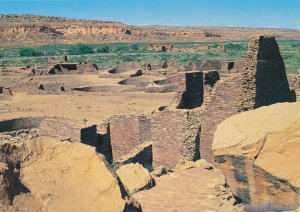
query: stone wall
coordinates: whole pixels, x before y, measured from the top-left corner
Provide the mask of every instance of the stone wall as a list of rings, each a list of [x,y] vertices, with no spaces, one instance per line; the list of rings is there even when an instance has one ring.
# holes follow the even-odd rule
[[[180,109],[190,109],[194,108],[199,107],[202,105],[203,101],[203,94],[204,90],[203,85],[203,73],[199,71],[194,72],[180,73],[178,77],[179,81],[179,88],[174,99],[172,104],[177,108]]]
[[[217,128],[217,125],[227,118],[233,115],[238,113],[238,108],[240,103],[241,87],[241,79],[240,74],[236,73],[237,74],[231,74],[227,77],[217,82],[210,95],[210,99],[206,102],[207,104],[201,116],[201,125],[200,148],[200,153],[201,157],[214,164],[214,159],[212,149],[213,136]]]
[[[147,170],[151,170],[153,169],[152,165],[153,159],[152,147],[152,143],[150,140],[149,142],[145,142],[139,145],[132,150],[131,150],[129,154],[122,156],[119,160],[115,161],[115,163],[116,167],[120,167],[120,166],[132,163],[138,163],[142,165],[143,165],[143,167],[149,169]]]
[[[220,70],[222,67],[221,61],[217,60],[204,60],[201,64],[200,63],[199,70],[204,71]]]
[[[30,118],[24,117],[26,118],[18,118],[7,120],[0,121],[0,132],[10,132],[15,131],[28,129],[28,130],[32,129],[37,128],[39,127],[43,119],[44,118],[38,117],[28,117]]]
[[[54,82],[46,83],[41,84],[41,83],[29,81],[30,82],[22,82],[15,85],[11,86],[11,90],[16,93],[21,92],[27,92],[28,95],[37,95],[60,94],[67,92],[71,92],[72,91],[70,87],[67,84]]]
[[[96,146],[97,142],[97,132],[96,125],[90,125],[82,123],[78,120],[69,119],[65,118],[50,117],[48,118],[44,118],[39,127],[39,136],[44,136],[57,138],[60,140],[68,141],[73,142],[80,142],[88,145],[95,146]]]
[[[164,52],[168,51],[172,51],[173,45],[171,44],[149,44],[147,48],[148,51],[162,51]]]
[[[164,165],[168,167],[172,167],[181,162],[186,161],[195,160],[199,159],[199,152],[198,148],[199,144],[199,137],[200,125],[197,125],[197,123],[192,123],[192,119],[197,117],[190,111],[183,110],[179,110],[169,111],[165,110],[154,115],[151,120],[151,137],[153,141],[153,167]]]
[[[148,116],[118,116],[109,120],[110,127],[110,136],[112,145],[113,159],[117,160],[128,153],[137,146],[147,141],[152,141],[153,163],[154,167],[164,165],[168,167],[172,167],[179,163],[186,161],[192,161],[201,158],[207,159],[209,162],[214,163],[214,158],[212,152],[212,146],[213,136],[217,128],[217,125],[227,118],[238,113],[242,110],[249,110],[264,105],[271,104],[282,101],[292,101],[292,96],[289,89],[283,61],[280,54],[275,38],[266,36],[253,37],[249,44],[249,48],[248,57],[243,70],[243,63],[239,61],[233,63],[226,74],[221,71],[199,71],[180,73],[173,80],[177,78],[179,88],[173,101],[169,107],[163,107],[154,113]],[[154,82],[160,86],[165,83],[164,80]]]
[[[10,88],[0,86],[0,95],[13,95]]]
[[[113,161],[112,150],[110,134],[110,125],[106,123],[104,123],[104,126],[96,126],[98,127],[97,132],[97,137],[98,143],[97,141],[96,151],[104,155],[106,160],[108,163],[112,163]]]
[[[285,70],[285,66],[278,47],[275,37],[269,36],[255,36],[250,39],[248,49],[248,53],[242,78],[243,88],[241,110],[248,110],[258,108],[258,107],[270,105],[279,102],[289,102],[293,100],[289,87]]]
[[[12,132],[16,131],[25,130],[37,129],[38,132],[38,136],[44,136],[56,138],[62,141],[79,142],[93,146],[97,146],[97,130],[95,125],[86,124],[76,119],[57,117],[21,117],[16,119],[4,120],[0,121],[0,132]]]
[[[290,87],[290,89],[291,89],[293,93],[293,97],[295,101],[300,101],[300,71],[298,71],[298,72],[294,74],[290,74],[288,75],[288,79]]]
[[[200,126],[198,113],[191,111],[174,109],[176,110],[168,110],[158,111],[149,117],[143,116],[118,116],[114,117],[109,120],[110,130],[110,134],[113,156],[113,160],[116,161],[120,160],[126,155],[127,155],[135,148],[139,145],[148,141],[153,141],[152,145],[153,157],[153,166],[155,167],[160,165],[164,165],[168,167],[172,167],[181,162],[189,160],[195,160],[199,159],[199,140]]]
[[[244,63],[245,65],[244,61],[222,61],[222,67],[220,71],[222,72],[220,73],[226,73],[241,72],[244,68]]]
[[[121,157],[127,154],[134,148],[145,141],[149,141],[151,132],[149,120],[143,115],[138,116],[130,115],[126,116],[125,114],[121,116],[116,116],[109,119],[110,132],[111,146],[112,144],[113,160],[117,160]]]

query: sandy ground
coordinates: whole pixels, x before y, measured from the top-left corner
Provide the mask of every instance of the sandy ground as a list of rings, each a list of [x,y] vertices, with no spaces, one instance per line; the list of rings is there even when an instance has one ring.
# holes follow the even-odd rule
[[[82,119],[86,119],[91,123],[95,123],[99,124],[104,120],[114,115],[123,114],[145,114],[149,113],[163,105],[168,105],[174,96],[174,93],[157,94],[153,94],[141,92],[127,92],[123,93],[112,91],[110,92],[73,92],[56,95],[29,95],[26,93],[15,93],[7,99],[0,101],[0,119],[5,119],[23,116],[38,116],[42,115],[53,116],[61,116],[74,117]],[[67,84],[73,87],[94,86],[114,86],[121,87],[118,82],[123,79],[117,78],[99,78],[98,75],[59,75],[57,76],[41,76],[32,78],[36,82],[59,82]],[[1,77],[0,82],[2,84],[12,84],[30,79],[27,77],[11,76],[9,77]]]
[[[119,114],[132,114],[149,113],[158,108],[159,106],[166,105],[170,102],[174,95],[174,93],[160,94],[130,93],[102,93],[80,92],[67,95],[38,95],[16,94],[8,101],[0,101],[0,119],[4,119],[21,116],[49,115],[50,116],[61,116],[76,117],[82,119],[86,119],[90,122],[95,123],[100,123],[111,116]]]

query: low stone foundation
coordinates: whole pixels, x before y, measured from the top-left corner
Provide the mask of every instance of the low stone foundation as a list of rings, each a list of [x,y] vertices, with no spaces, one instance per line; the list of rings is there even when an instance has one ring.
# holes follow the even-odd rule
[[[25,130],[37,129],[38,133],[38,136],[43,137],[43,136],[56,138],[62,141],[79,142],[93,146],[97,146],[97,132],[96,125],[92,125],[86,124],[78,120],[69,118],[55,117],[22,117],[14,119],[0,121],[0,132],[12,132],[16,131]]]

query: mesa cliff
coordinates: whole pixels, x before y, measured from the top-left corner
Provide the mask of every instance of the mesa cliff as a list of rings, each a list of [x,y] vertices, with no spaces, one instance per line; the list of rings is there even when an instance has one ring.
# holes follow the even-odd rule
[[[0,15],[0,43],[7,44],[21,44],[66,43],[91,43],[114,42],[172,42],[176,41],[179,42],[188,41],[193,42],[216,41],[241,40],[249,39],[251,35],[259,33],[262,34],[269,34],[274,36],[278,39],[300,39],[299,30],[285,29],[267,29],[245,28],[221,27],[186,27],[164,26],[134,26],[128,25],[118,22],[90,20],[64,18],[43,16],[25,15]]]

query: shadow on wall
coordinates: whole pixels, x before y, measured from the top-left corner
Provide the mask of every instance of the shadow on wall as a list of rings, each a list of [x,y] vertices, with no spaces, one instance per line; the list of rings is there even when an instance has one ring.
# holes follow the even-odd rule
[[[176,95],[175,100],[175,104],[177,109],[191,109],[202,106],[203,100],[204,89],[203,82],[203,72],[198,71],[196,72],[183,73],[179,78],[179,89]]]
[[[1,121],[0,124],[0,132],[8,132],[20,130],[25,129],[29,129],[38,128],[43,120],[43,118],[39,117],[35,118],[18,118],[9,120]]]

